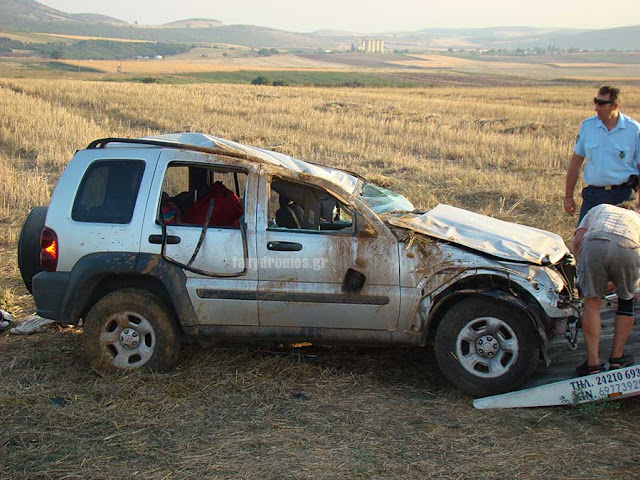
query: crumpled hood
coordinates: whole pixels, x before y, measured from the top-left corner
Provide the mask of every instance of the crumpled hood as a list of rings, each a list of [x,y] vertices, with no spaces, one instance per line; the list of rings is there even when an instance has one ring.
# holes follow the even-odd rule
[[[507,222],[447,205],[440,204],[430,211],[423,214],[410,213],[399,216],[384,215],[384,219],[392,225],[408,229],[492,255],[499,258],[512,261],[524,261],[539,265],[554,264],[561,260],[566,254],[570,253],[561,237],[553,233],[527,226]]]

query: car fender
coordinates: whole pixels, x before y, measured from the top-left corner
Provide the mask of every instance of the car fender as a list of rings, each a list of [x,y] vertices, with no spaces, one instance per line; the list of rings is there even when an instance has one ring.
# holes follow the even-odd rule
[[[84,256],[78,261],[70,272],[42,272],[35,277],[35,298],[39,311],[42,305],[52,304],[56,299],[47,298],[47,292],[37,288],[40,279],[44,285],[52,278],[40,278],[46,276],[58,276],[67,284],[57,309],[48,307],[47,311],[57,310],[59,313],[55,319],[61,323],[76,324],[99,298],[109,292],[124,288],[148,288],[174,309],[182,325],[193,325],[197,324],[195,311],[190,301],[186,287],[186,277],[182,269],[163,260],[160,255],[125,252],[101,252]]]
[[[533,312],[531,308],[524,302],[520,299],[508,293],[499,290],[483,289],[463,289],[450,292],[438,300],[429,313],[429,320],[430,330],[434,331],[437,326],[437,322],[433,322],[434,319],[439,319],[449,306],[454,302],[462,297],[476,296],[489,297],[497,302],[506,304],[520,310],[532,323],[538,334],[538,343],[542,357],[548,366],[550,361],[548,353],[549,347],[549,341],[541,318]]]

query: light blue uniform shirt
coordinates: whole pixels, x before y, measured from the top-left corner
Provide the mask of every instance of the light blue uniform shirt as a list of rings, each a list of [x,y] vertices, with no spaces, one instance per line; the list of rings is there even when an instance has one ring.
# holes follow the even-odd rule
[[[640,124],[620,112],[616,126],[610,132],[597,116],[590,117],[582,122],[577,140],[573,152],[585,158],[584,175],[585,182],[589,185],[599,186],[610,185],[619,185],[627,181],[631,175],[638,175],[638,166],[640,162]]]

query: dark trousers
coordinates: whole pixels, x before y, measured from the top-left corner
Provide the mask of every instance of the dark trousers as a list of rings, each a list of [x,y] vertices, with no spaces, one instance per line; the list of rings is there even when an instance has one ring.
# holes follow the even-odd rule
[[[580,212],[578,223],[579,224],[583,218],[591,208],[601,204],[607,204],[616,205],[628,200],[632,200],[636,198],[634,190],[630,187],[619,187],[608,190],[596,187],[588,186],[582,190],[582,198],[583,200]]]

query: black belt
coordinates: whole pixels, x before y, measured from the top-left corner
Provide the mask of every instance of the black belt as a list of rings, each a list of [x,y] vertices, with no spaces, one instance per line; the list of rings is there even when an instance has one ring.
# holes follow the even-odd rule
[[[589,188],[601,190],[610,190],[622,188],[631,188],[631,186],[627,183],[623,183],[625,184],[615,185],[610,185],[598,186],[590,185],[586,187]]]
[[[638,175],[631,175],[629,179],[625,182],[619,185],[608,185],[600,186],[588,185],[587,188],[592,188],[602,190],[609,190],[623,188],[630,188],[637,189],[638,185]]]

